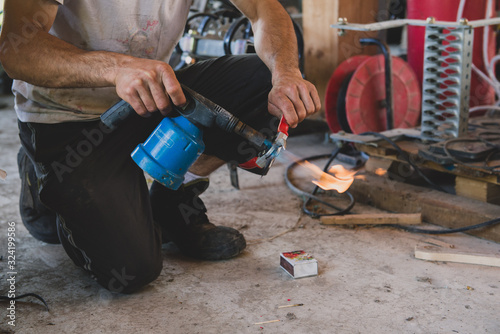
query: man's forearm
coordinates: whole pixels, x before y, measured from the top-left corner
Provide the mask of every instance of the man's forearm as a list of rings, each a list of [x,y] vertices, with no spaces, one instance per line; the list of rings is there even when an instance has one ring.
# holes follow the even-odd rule
[[[266,64],[274,74],[278,74],[284,71],[299,71],[298,54],[298,50],[296,38],[292,22],[290,17],[281,4],[277,1],[262,2],[256,1],[254,17],[249,17],[252,22],[252,26],[254,33],[256,51],[259,56]]]
[[[275,116],[284,116],[289,125],[294,127],[309,115],[320,110],[321,102],[315,87],[303,78],[299,68],[297,40],[291,19],[281,4],[276,0],[230,0],[251,20],[255,41],[255,47],[258,55],[271,70],[273,87],[268,97],[268,111]]]
[[[127,61],[128,56],[102,51],[84,51],[53,36],[43,31],[38,31],[33,38],[21,44],[13,44],[12,39],[8,36],[3,39],[1,61],[6,71],[12,78],[22,80],[35,85],[52,88],[102,87],[113,86],[114,73],[120,64]]]
[[[54,88],[69,87],[100,87],[112,85],[113,71],[127,57],[120,55],[114,55],[101,52],[87,52],[49,34],[50,30],[58,12],[59,6],[54,0],[5,0],[4,17],[0,38],[0,60],[5,70],[12,78],[23,80],[35,85]]]
[[[55,88],[105,87],[114,86],[118,95],[132,106],[139,115],[147,117],[157,110],[166,115],[170,111],[172,102],[176,105],[183,105],[186,101],[184,94],[172,68],[164,62],[155,60],[138,58],[127,55],[104,51],[85,51],[54,36],[49,34],[57,15],[59,8],[58,3],[52,0],[5,0],[3,25],[0,37],[0,61],[9,75],[15,79],[23,80],[31,84],[44,87]]]

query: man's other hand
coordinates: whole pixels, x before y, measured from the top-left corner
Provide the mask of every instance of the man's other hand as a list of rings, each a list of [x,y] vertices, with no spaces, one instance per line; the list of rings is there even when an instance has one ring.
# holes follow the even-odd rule
[[[292,71],[273,76],[273,87],[269,95],[268,104],[269,113],[277,117],[283,115],[290,126],[294,128],[308,116],[313,114],[319,111],[321,107],[321,102],[317,90],[313,84],[303,79],[300,71]]]
[[[130,104],[138,114],[144,117],[149,117],[154,111],[160,111],[163,115],[167,115],[172,109],[172,103],[180,106],[186,103],[186,98],[172,68],[167,64],[163,62],[154,60],[135,58],[130,58],[123,63],[116,72],[114,83],[119,96]]]

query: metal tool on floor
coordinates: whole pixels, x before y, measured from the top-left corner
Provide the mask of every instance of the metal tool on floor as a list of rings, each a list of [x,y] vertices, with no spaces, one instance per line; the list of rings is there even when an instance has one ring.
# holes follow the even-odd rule
[[[288,127],[283,118],[281,122],[281,131],[274,141],[267,139],[264,135],[242,122],[236,117],[220,106],[187,87],[182,86],[187,102],[182,108],[174,105],[174,109],[181,115],[176,117],[165,117],[145,142],[138,145],[131,155],[134,161],[153,178],[162,184],[174,190],[180,187],[189,168],[203,152],[205,148],[202,138],[204,128],[217,127],[229,133],[234,133],[246,139],[261,151],[255,159],[254,167],[262,169],[262,175],[266,174],[281,150],[285,145]],[[116,129],[119,125],[135,113],[134,109],[126,102],[122,100],[107,111],[101,115],[101,121],[112,130]]]

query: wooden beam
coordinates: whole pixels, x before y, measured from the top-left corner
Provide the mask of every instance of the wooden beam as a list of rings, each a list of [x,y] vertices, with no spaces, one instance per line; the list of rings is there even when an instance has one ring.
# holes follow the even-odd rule
[[[339,63],[338,44],[339,37],[336,30],[330,27],[330,25],[337,22],[339,17],[339,0],[303,0],[303,31],[305,48],[304,55],[304,69],[306,78],[314,84],[318,90],[322,102],[324,102],[325,93],[327,84],[331,76]]]
[[[435,261],[454,262],[472,264],[491,266],[500,267],[500,255],[492,254],[485,254],[465,252],[448,248],[444,248],[432,246],[417,245],[415,248],[415,258],[430,261]]]
[[[363,179],[356,178],[349,191],[359,203],[365,203],[386,211],[404,213],[421,213],[423,221],[449,228],[457,228],[482,223],[493,219],[500,218],[500,206],[462,197],[427,188],[412,185],[387,179],[382,177],[366,174]],[[500,225],[497,225],[477,230],[472,230],[466,233],[500,243]]]
[[[457,176],[455,179],[455,188],[457,195],[475,199],[490,203],[496,204],[500,204],[500,186],[495,184],[490,183],[479,180],[463,177]]]
[[[412,214],[383,213],[381,214],[353,214],[341,216],[329,216],[321,217],[322,224],[329,225],[344,225],[348,224],[359,225],[372,225],[389,224],[410,225],[421,224],[422,220],[420,213]]]

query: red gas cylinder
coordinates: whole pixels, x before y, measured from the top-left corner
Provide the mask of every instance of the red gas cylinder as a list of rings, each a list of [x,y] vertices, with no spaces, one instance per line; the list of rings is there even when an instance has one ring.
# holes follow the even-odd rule
[[[433,17],[440,21],[456,21],[460,3],[460,0],[408,0],[407,4],[408,8],[408,19],[425,19],[429,17]],[[408,26],[408,62],[415,71],[417,75],[419,82],[422,83],[425,27]],[[470,106],[487,105],[492,105],[495,101],[495,93],[492,87],[473,72],[471,86]],[[462,16],[470,20],[485,19],[488,0],[467,0],[464,9]],[[483,42],[484,28],[476,28],[474,35],[473,63],[480,69],[485,71],[486,67],[483,60]],[[495,34],[492,27],[489,27],[490,31],[488,45],[488,59],[491,59],[495,54],[496,45],[495,38]],[[492,6],[495,7],[495,1],[492,1]],[[491,13],[494,14],[495,10],[492,8]]]

